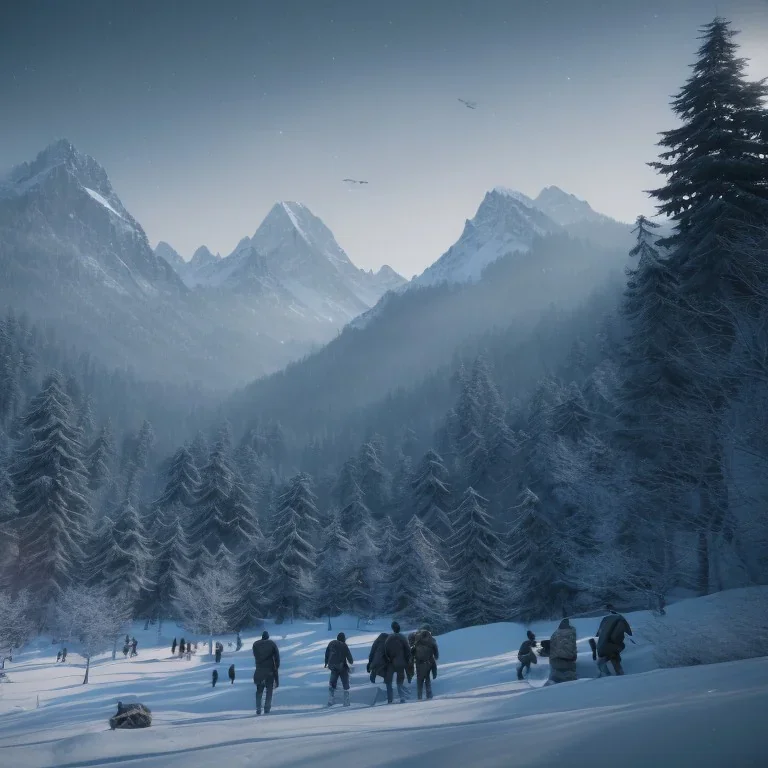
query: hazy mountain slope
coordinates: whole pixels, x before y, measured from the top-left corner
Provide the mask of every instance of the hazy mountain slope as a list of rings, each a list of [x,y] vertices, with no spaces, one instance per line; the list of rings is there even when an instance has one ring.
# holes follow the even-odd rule
[[[607,250],[558,234],[534,241],[529,252],[511,254],[487,268],[481,279],[475,283],[414,287],[406,291],[388,294],[372,311],[347,328],[324,348],[277,374],[255,382],[234,397],[229,412],[239,421],[257,418],[278,419],[286,426],[295,430],[322,429],[324,424],[384,398],[391,391],[417,382],[449,361],[461,343],[493,328],[505,328],[513,324],[530,328],[552,304],[565,309],[576,306],[612,273],[620,272],[626,262],[625,253]]]

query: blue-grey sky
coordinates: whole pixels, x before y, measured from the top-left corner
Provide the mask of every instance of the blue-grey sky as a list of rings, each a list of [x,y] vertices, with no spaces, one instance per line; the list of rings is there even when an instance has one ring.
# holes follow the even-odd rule
[[[590,201],[594,208],[626,221],[652,209],[642,190],[656,183],[645,163],[655,158],[656,132],[673,125],[667,102],[685,79],[696,48],[698,27],[719,13],[733,19],[754,77],[768,75],[768,0],[332,0],[111,0],[6,0],[0,4],[0,168],[28,159],[52,140],[65,136],[104,165],[122,201],[143,225],[152,243],[166,239],[187,258],[201,243],[226,255],[243,235],[252,234],[275,200],[301,200],[326,222],[356,264],[371,269],[387,263],[407,275],[418,273],[452,244],[488,189],[501,184],[533,195],[552,183]],[[342,178],[365,178],[370,184],[349,190]],[[476,111],[463,107],[458,97],[478,102]]]

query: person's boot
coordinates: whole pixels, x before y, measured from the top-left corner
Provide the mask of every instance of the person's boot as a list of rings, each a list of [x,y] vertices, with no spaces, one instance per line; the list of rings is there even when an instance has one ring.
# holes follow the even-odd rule
[[[521,664],[517,664],[517,677],[518,681],[522,681],[524,680],[523,675],[522,669],[523,669]]]
[[[611,676],[607,665],[607,659],[602,658],[598,658],[597,663],[599,673],[598,677]]]
[[[620,659],[616,658],[611,660],[615,673],[618,676],[624,675],[624,671]]]
[[[350,693],[348,690],[344,690],[343,695],[343,706],[346,707],[350,707]]]
[[[335,703],[335,689],[329,686],[328,695],[328,705],[329,707],[334,705]]]

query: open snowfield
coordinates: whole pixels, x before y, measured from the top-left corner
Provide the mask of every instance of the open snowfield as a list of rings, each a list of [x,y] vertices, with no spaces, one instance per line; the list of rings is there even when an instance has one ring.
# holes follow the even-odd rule
[[[628,614],[638,642],[627,646],[624,678],[590,679],[543,688],[549,667],[543,658],[533,670],[532,684],[515,680],[516,651],[525,634],[523,626],[503,624],[461,630],[440,637],[441,664],[432,702],[416,702],[414,681],[412,701],[404,705],[370,705],[376,692],[364,673],[369,646],[389,622],[382,620],[360,632],[351,618],[336,619],[331,633],[322,622],[267,627],[282,653],[280,684],[270,716],[255,717],[251,644],[257,634],[243,636],[244,646],[238,654],[226,646],[234,637],[220,637],[225,646],[217,688],[211,688],[212,661],[201,641],[199,655],[189,662],[170,657],[170,640],[190,635],[166,624],[159,642],[156,629],[133,625],[140,655],[131,661],[105,654],[92,666],[90,685],[81,686],[84,663],[70,643],[67,664],[55,664],[56,645],[40,641],[5,665],[10,681],[0,685],[0,765],[4,768],[67,768],[116,765],[185,768],[259,766],[355,766],[431,766],[473,768],[496,766],[594,766],[608,762],[623,766],[765,766],[768,753],[768,657],[675,669],[657,669],[652,642],[654,621],[668,627],[670,636],[685,621],[707,622],[727,637],[728,627],[716,625],[722,605],[755,590],[740,590],[672,605],[664,619],[653,619],[649,613]],[[353,708],[326,708],[327,672],[322,668],[325,645],[343,629],[357,663],[352,678]],[[107,724],[118,700],[143,702],[153,710],[153,727],[136,731],[110,731]],[[579,675],[586,679],[596,675],[587,640],[597,629],[598,618],[574,619],[580,640]],[[556,622],[533,625],[539,640],[549,636]],[[233,687],[225,677],[230,663],[235,663],[238,677]]]

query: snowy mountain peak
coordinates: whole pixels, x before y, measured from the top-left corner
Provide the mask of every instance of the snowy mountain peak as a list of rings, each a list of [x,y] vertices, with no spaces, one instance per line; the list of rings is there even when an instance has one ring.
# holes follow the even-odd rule
[[[607,217],[593,210],[589,203],[555,186],[547,186],[539,194],[533,204],[555,221],[562,226],[566,226],[584,221],[604,221]]]
[[[558,224],[540,210],[532,200],[522,193],[502,187],[497,187],[486,194],[473,219],[467,220],[461,237],[445,254],[413,281],[415,285],[431,285],[445,282],[450,283],[472,282],[478,280],[486,267],[503,256],[515,252],[524,252],[528,250],[536,237],[543,236],[559,230]]]
[[[160,241],[155,248],[154,251],[156,255],[162,258],[172,266],[176,270],[182,269],[187,265],[183,258],[171,245],[164,241]]]
[[[215,255],[204,245],[198,248],[194,253],[189,263],[192,268],[200,268],[208,264],[214,263],[220,260],[221,257]]]

